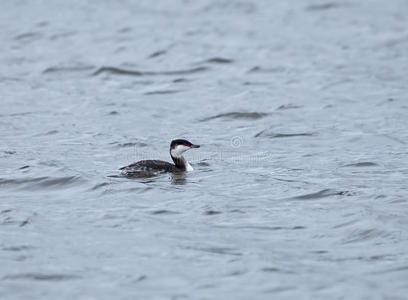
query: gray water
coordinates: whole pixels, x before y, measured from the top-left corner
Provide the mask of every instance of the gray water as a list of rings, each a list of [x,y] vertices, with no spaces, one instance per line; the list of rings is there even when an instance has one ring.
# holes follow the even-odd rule
[[[0,5],[0,200],[0,299],[406,299],[408,291],[408,218],[407,161],[408,123],[408,2],[403,0],[337,1],[164,1],[23,1],[2,1]],[[143,158],[170,160],[168,152],[170,140],[183,137],[202,147],[185,153],[196,170],[191,173],[129,179],[120,177],[118,168]]]

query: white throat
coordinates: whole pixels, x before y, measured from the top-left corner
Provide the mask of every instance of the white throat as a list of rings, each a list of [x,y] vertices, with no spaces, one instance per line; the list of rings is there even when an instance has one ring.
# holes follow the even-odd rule
[[[178,159],[182,159],[185,163],[186,172],[187,171],[192,171],[194,170],[190,163],[184,158],[182,154],[186,151],[190,149],[191,148],[183,145],[177,145],[177,146],[170,150],[170,152],[171,156]]]

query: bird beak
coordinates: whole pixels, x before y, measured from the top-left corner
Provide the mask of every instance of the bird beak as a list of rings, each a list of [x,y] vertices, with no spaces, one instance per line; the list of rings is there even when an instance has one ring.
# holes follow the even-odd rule
[[[191,147],[192,148],[200,148],[200,145],[196,145],[192,144]]]

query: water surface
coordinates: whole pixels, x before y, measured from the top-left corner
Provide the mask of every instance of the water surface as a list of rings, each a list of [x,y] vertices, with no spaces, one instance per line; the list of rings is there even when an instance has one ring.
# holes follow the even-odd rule
[[[0,6],[0,127],[0,299],[269,299],[344,299],[403,299],[408,291],[407,192],[408,90],[406,0],[329,2],[315,1],[171,1],[108,1],[88,2],[78,1],[3,1]],[[117,177],[119,167],[141,159],[169,159],[168,149],[171,139],[184,138],[202,146],[186,154],[196,170],[192,173],[130,179]]]

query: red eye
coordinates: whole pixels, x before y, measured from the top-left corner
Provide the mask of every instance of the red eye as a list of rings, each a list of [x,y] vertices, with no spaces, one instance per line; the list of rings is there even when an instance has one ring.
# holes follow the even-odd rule
[[[190,147],[189,146],[187,143],[184,143],[184,146]]]

